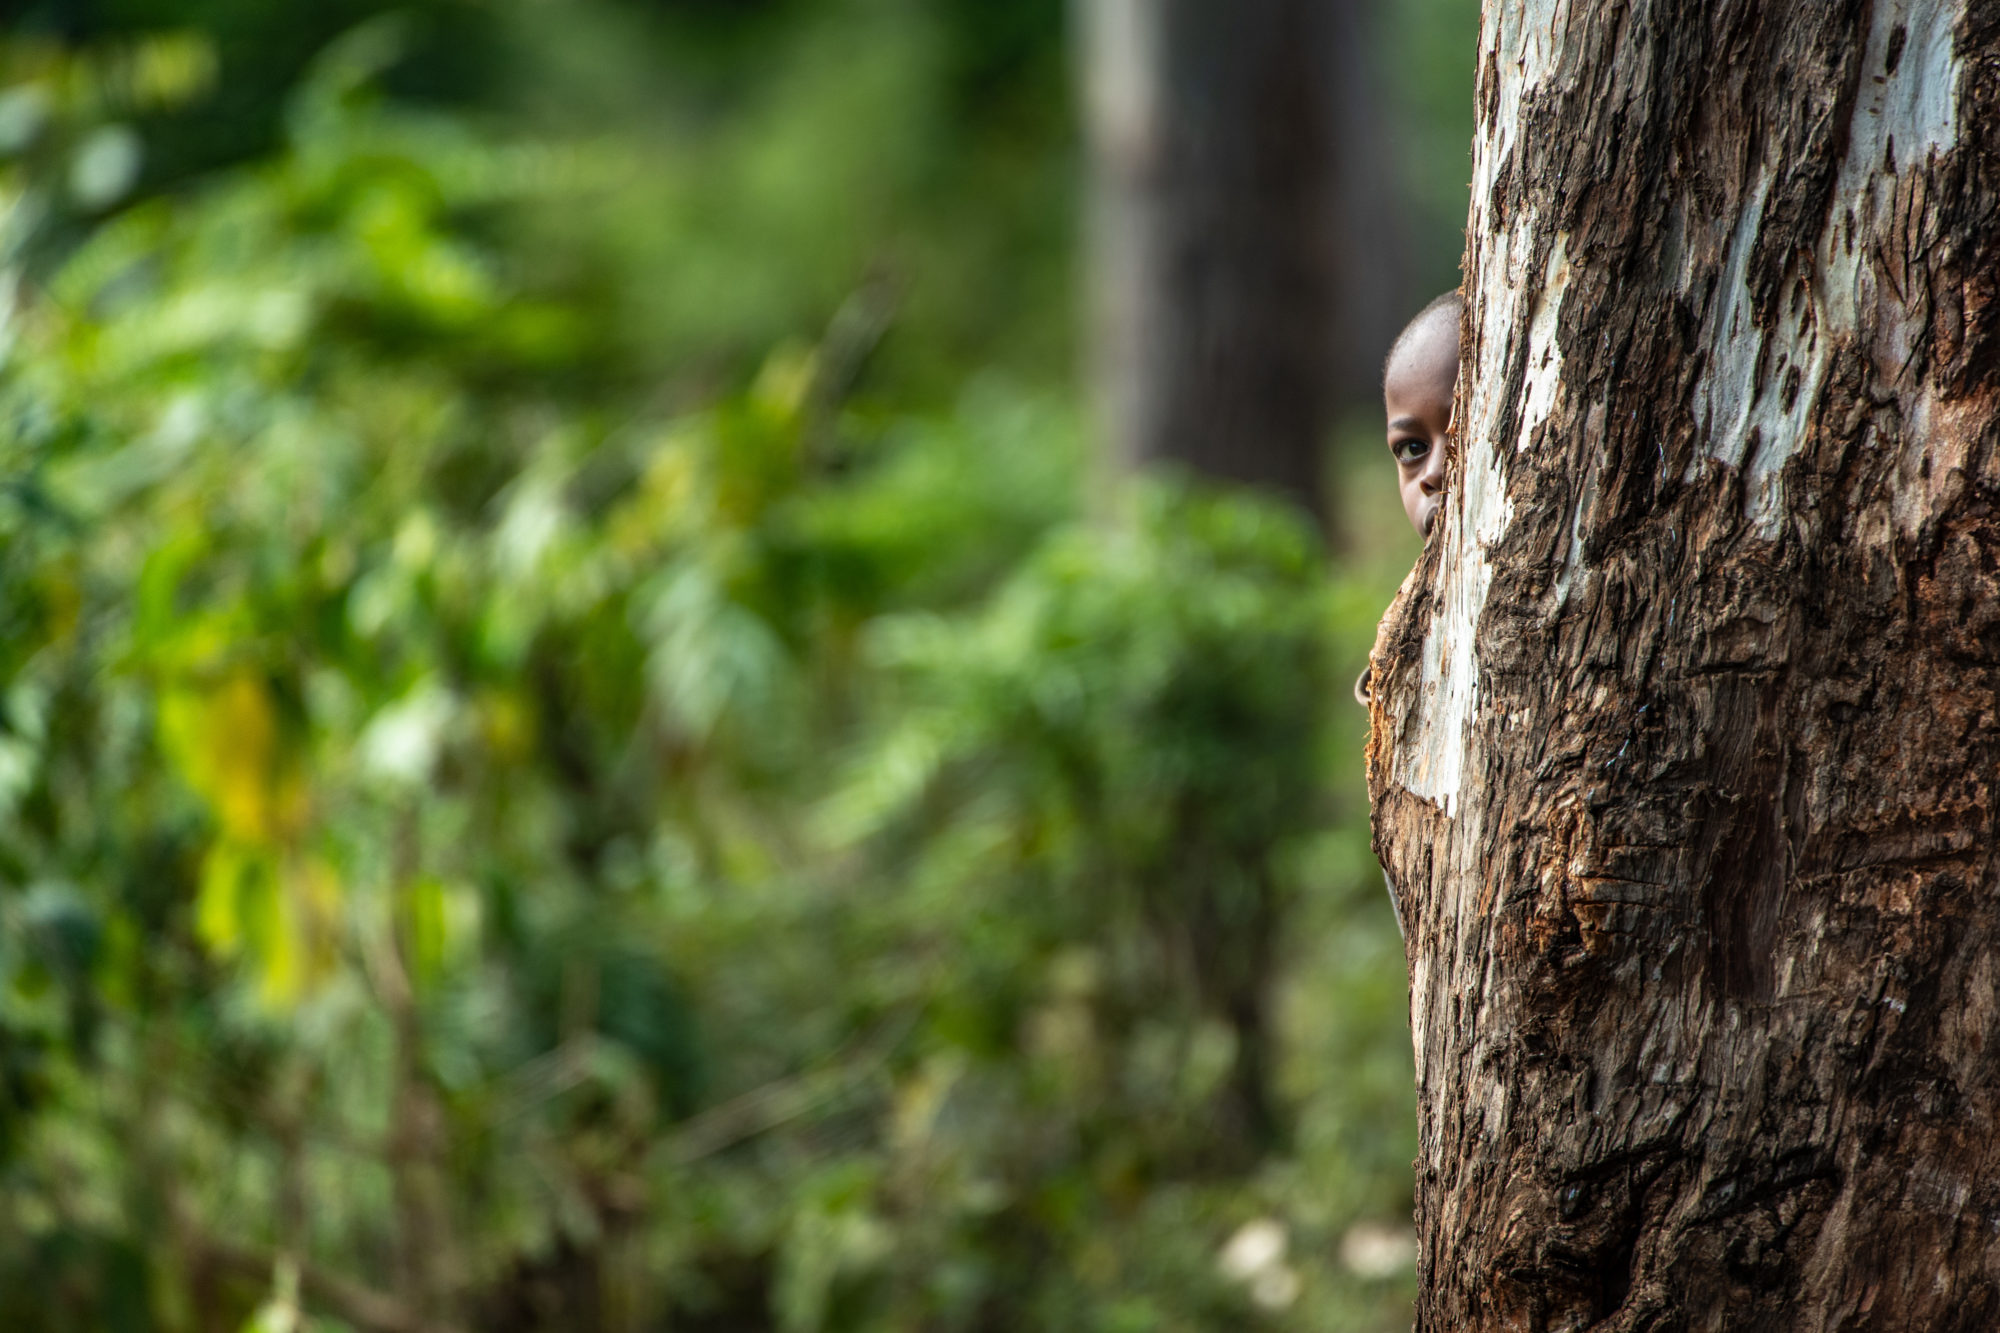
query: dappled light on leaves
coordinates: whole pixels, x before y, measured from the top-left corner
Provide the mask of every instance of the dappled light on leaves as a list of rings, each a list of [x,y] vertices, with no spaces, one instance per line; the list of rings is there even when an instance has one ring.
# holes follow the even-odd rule
[[[370,22],[323,49],[240,161],[147,155],[234,76],[198,38],[21,58],[0,104],[0,626],[0,1180],[0,1324],[32,1333],[216,1330],[1227,1328],[1388,1329],[1406,1317],[1408,1274],[1340,1266],[1339,1236],[1409,1208],[1400,960],[1353,789],[1356,721],[1330,714],[1398,570],[1334,574],[1311,526],[1280,506],[1163,477],[1099,481],[1066,370],[1067,152],[1042,93],[1062,82],[1059,5],[1030,41],[994,10],[888,4],[841,25],[779,13],[661,18],[742,82],[631,91],[658,124],[538,128],[390,92],[424,27]],[[536,6],[509,20],[544,44],[522,67],[565,88],[564,60],[612,70],[620,17],[552,39]],[[1230,1237],[1263,1218],[1285,1227],[1285,1252],[1252,1272],[1218,1265]],[[729,45],[732,23],[773,23],[780,72],[751,70]]]

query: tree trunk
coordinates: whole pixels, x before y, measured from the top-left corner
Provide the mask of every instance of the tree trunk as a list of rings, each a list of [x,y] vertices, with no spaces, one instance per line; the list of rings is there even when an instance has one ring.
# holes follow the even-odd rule
[[[1372,131],[1364,5],[1354,0],[1079,0],[1092,163],[1092,253],[1097,387],[1113,452],[1122,464],[1169,463],[1201,478],[1246,484],[1292,499],[1319,523],[1327,518],[1326,448],[1333,410],[1358,398],[1377,410],[1379,355],[1409,305],[1388,165]],[[1236,1053],[1206,1115],[1204,1158],[1215,1169],[1242,1171],[1285,1137],[1273,1080],[1271,989],[1283,919],[1268,846],[1248,846],[1195,810],[1180,822],[1181,865],[1151,886],[1154,932],[1193,1008],[1230,1030]],[[1306,668],[1297,677],[1297,726],[1309,729],[1321,700],[1319,673]]]
[[[2000,1327],[2000,592],[2000,12],[1992,0],[1724,0],[1488,0],[1481,39],[1460,443],[1446,515],[1377,640],[1369,768],[1378,850],[1404,894],[1420,1104],[1421,1330],[1982,1330]]]
[[[1371,340],[1360,371],[1336,319],[1336,259],[1363,247],[1342,245],[1343,233],[1363,230],[1370,211],[1341,207],[1335,184],[1343,162],[1364,171],[1376,160],[1344,150],[1357,99],[1340,73],[1360,47],[1352,5],[1313,0],[1083,0],[1086,96],[1093,159],[1092,274],[1095,287],[1094,356],[1100,397],[1114,450],[1125,462],[1172,462],[1200,475],[1259,486],[1293,498],[1318,520],[1325,510],[1324,452],[1331,408],[1342,385],[1371,381],[1378,348]],[[1371,277],[1395,271],[1387,247],[1358,257]],[[1372,307],[1358,318],[1378,333],[1383,312]]]

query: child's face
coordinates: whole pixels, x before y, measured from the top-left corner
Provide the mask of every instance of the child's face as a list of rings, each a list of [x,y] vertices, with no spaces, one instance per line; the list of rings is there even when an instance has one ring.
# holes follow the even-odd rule
[[[1398,466],[1401,495],[1407,516],[1420,534],[1428,534],[1445,489],[1445,440],[1452,428],[1453,399],[1459,364],[1458,321],[1455,312],[1445,310],[1432,315],[1396,350],[1386,369],[1384,385],[1388,446]]]

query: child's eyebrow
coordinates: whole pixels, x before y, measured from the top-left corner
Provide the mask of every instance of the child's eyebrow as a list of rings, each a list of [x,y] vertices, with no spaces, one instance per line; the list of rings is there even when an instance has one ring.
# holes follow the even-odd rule
[[[1389,430],[1419,430],[1423,428],[1424,424],[1421,420],[1413,416],[1406,415],[1392,420],[1388,423]]]

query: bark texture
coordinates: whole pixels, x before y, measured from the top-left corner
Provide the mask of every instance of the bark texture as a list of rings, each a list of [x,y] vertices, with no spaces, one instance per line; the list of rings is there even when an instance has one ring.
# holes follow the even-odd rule
[[[1256,485],[1295,499],[1317,518],[1324,511],[1324,447],[1330,412],[1340,398],[1375,397],[1376,361],[1405,299],[1387,163],[1370,147],[1383,137],[1363,123],[1377,104],[1367,96],[1361,5],[1310,0],[1084,0],[1085,75],[1092,156],[1095,373],[1112,444],[1127,463],[1170,462],[1203,476]]]
[[[2000,308],[2000,11],[1993,0],[1487,0],[1481,43],[1459,451],[1446,513],[1377,640],[1369,765],[1378,850],[1403,892],[1421,1106],[1419,1330],[1985,1330],[2000,1328]]]

